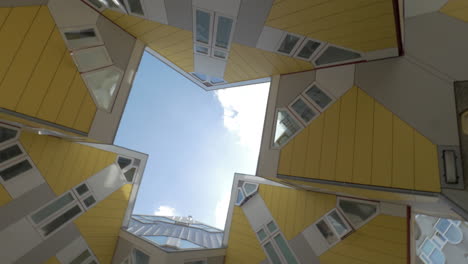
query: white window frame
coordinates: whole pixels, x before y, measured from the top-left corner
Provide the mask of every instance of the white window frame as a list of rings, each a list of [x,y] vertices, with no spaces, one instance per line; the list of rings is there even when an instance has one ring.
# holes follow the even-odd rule
[[[227,61],[229,57],[229,51],[223,49],[217,48],[213,48],[215,47],[211,48],[211,51],[210,56],[214,59],[225,61]],[[226,54],[226,58],[223,58],[215,56],[215,51],[221,52]]]
[[[126,14],[128,14],[127,7],[126,8],[125,3],[121,3],[121,2],[122,1],[118,0],[119,4],[121,4],[122,7],[121,8],[109,7],[108,8],[105,4],[106,7],[104,8],[108,9],[118,12]],[[107,0],[105,1],[109,1],[116,2],[112,0]]]
[[[211,77],[209,82],[210,82],[212,86],[221,85],[227,83],[226,80],[223,79],[223,82],[221,82],[213,83],[212,79],[214,78],[212,77]]]
[[[231,47],[235,29],[236,23],[236,18],[233,17],[225,14],[216,12],[215,15],[213,33],[213,38],[212,45],[213,49],[218,49],[216,50],[222,51],[229,55],[229,51]],[[230,34],[227,48],[220,47],[216,46],[216,41],[219,17],[224,17],[232,20],[233,22]],[[227,56],[226,61],[228,57],[229,56]],[[213,57],[216,58],[218,57]]]
[[[72,190],[75,196],[81,204],[84,209],[85,207],[87,211],[88,210],[93,207],[98,203],[98,201],[92,190],[89,185],[86,181],[83,182],[73,187]],[[86,185],[86,186],[88,189],[88,191],[82,195],[80,196],[76,190],[77,186],[78,187],[82,185]],[[95,202],[91,205],[89,207],[85,204],[84,200],[92,196],[95,200]]]
[[[96,46],[84,48],[72,51],[71,54],[73,56],[71,56],[79,72],[82,74],[109,67],[113,65],[112,59],[111,58],[107,50],[106,46],[102,45],[100,46]],[[106,60],[102,66],[99,66],[93,69],[87,69],[81,67],[83,66],[79,64],[75,57],[80,55],[80,53],[86,52],[92,49],[95,50],[99,50],[103,53]]]
[[[239,187],[237,187],[236,190],[237,190],[236,194],[235,205],[240,206],[243,204],[246,199],[246,196],[243,190],[243,188]],[[240,190],[241,194],[242,192],[243,198],[240,202],[237,202],[239,193]]]
[[[213,11],[212,11],[197,7],[194,6],[193,9],[192,13],[193,23],[193,41],[195,45],[198,45],[207,46],[211,47],[213,42],[213,32],[215,16]],[[197,33],[196,24],[196,11],[198,10],[211,14],[210,15],[210,28],[209,30],[210,34],[208,39],[208,43],[206,43],[198,42],[196,38]]]
[[[259,188],[259,184],[250,182],[243,182],[242,187],[244,194],[245,195],[247,196],[245,197],[250,197],[254,195],[258,192]],[[255,191],[252,193],[248,195],[247,194],[247,190],[246,192],[245,185],[248,184],[256,185]]]
[[[69,49],[70,50],[74,51],[75,50],[97,46],[104,45],[103,39],[96,25],[88,25],[86,26],[81,26],[71,27],[61,28],[60,32]],[[96,36],[97,41],[90,44],[88,44],[80,46],[75,47],[65,36],[65,32],[72,31],[77,31],[82,30],[89,29],[91,28],[93,29]]]
[[[324,89],[322,87],[318,82],[314,81],[309,85],[307,87],[301,94],[306,100],[308,102],[314,106],[319,112],[323,112],[331,106],[336,100],[335,95],[334,97],[331,93]],[[314,85],[324,93],[331,99],[330,103],[325,107],[323,108],[310,98],[309,97],[306,93],[309,89],[313,87]]]
[[[299,121],[296,117],[288,108],[280,107],[281,108],[277,108],[275,113],[274,124],[271,139],[271,143],[270,145],[271,149],[281,149],[291,140],[304,129],[304,126],[301,121]],[[276,132],[278,115],[279,111],[285,111],[299,124],[300,128],[299,130],[289,137],[287,141],[285,141],[282,145],[278,146],[275,146],[275,137],[274,139]]]
[[[132,12],[130,8],[129,0],[124,0],[124,4],[128,14],[131,15],[146,19],[147,9],[145,3],[145,1],[141,0],[136,0],[139,1],[142,8],[144,14],[143,15],[136,13]]]
[[[286,243],[290,251],[296,260],[297,263],[300,263],[298,258],[297,256],[290,246],[288,241],[283,234],[280,229],[278,225],[274,219],[269,219],[267,222],[262,225],[256,231],[255,229],[255,234],[257,238],[261,245],[262,249],[267,257],[269,261],[269,263],[273,263],[273,262],[266,250],[264,246],[269,242],[272,245],[274,250],[280,259],[282,263],[287,263],[287,262],[282,252],[274,239],[277,235],[282,236],[283,239]],[[262,242],[258,236],[258,232],[263,229],[266,234],[266,237]],[[270,231],[267,226],[270,222],[274,223],[277,229],[273,232]]]
[[[313,223],[313,225],[316,230],[316,231],[323,239],[328,246],[328,249],[339,243],[342,239],[348,235],[352,232],[353,232],[353,227],[348,223],[348,219],[336,208],[333,208],[333,209],[329,211],[323,216]],[[329,215],[335,211],[345,225],[348,231],[342,235],[338,234],[337,230],[334,228],[333,224],[329,221],[328,216]],[[322,221],[323,221],[327,224],[329,228],[333,233],[336,236],[337,240],[331,244],[330,244],[322,234],[317,226],[317,224]]]
[[[27,155],[21,154],[23,155],[21,155],[10,162],[6,162],[6,163],[1,165],[0,167],[0,171],[4,171],[3,170],[15,165],[26,160],[28,161],[32,168],[26,171],[21,173],[10,179],[6,181],[1,177],[0,178],[0,183],[4,185],[4,186],[8,184],[14,185],[17,180],[23,175],[32,171],[34,171],[38,172],[37,168],[30,157]]]
[[[379,202],[360,199],[346,197],[338,196],[337,199],[336,204],[336,208],[342,215],[354,230],[356,230],[360,228],[365,225],[373,219],[380,214],[380,204]],[[346,216],[346,213],[341,209],[340,205],[340,201],[343,201],[349,201],[359,203],[367,204],[371,205],[376,206],[376,210],[375,214],[370,217],[358,225],[354,225]]]
[[[317,107],[307,100],[304,96],[300,95],[299,94],[288,106],[288,107],[292,114],[305,126],[307,126],[321,114],[321,113],[317,108]],[[299,100],[302,100],[315,114],[315,115],[312,119],[307,122],[300,117],[300,114],[295,111],[293,107],[294,103],[295,103]]]
[[[97,69],[83,73],[81,73],[81,75],[85,84],[88,89],[91,96],[96,105],[96,106],[99,110],[111,113],[115,104],[115,101],[120,89],[124,75],[124,71],[123,71],[118,67],[114,65],[113,65],[106,67]],[[100,108],[96,98],[94,94],[89,86],[86,76],[91,74],[97,71],[103,70],[111,67],[116,70],[120,73],[120,77],[118,82],[117,83],[117,87],[111,99],[111,105],[109,110]]]
[[[311,61],[314,59],[315,59],[316,55],[320,53],[323,48],[326,47],[326,42],[325,42],[315,39],[309,37],[305,37],[302,42],[296,50],[294,54],[293,55],[294,58],[310,62]],[[309,57],[310,58],[303,58],[298,56],[298,55],[300,52],[308,42],[308,41],[312,41],[320,43],[320,44],[317,48]]]
[[[143,250],[140,248],[133,247],[131,250],[131,253],[129,257],[130,257],[131,261],[130,263],[136,263],[135,256],[136,258],[136,253],[135,255],[136,250],[137,250],[143,253],[149,257],[149,263],[151,263],[151,253],[150,255],[147,251]]]
[[[93,252],[89,247],[89,245],[86,249],[90,254],[91,255],[82,262],[80,263],[89,264],[93,261],[94,261],[99,264],[100,263],[96,257]],[[76,257],[80,256],[78,255],[73,258],[72,257],[72,262]],[[80,255],[82,253],[81,251]]]
[[[138,172],[139,166],[134,165],[135,163],[135,158],[122,155],[117,155],[115,162],[114,162],[121,171],[122,172],[123,180],[128,183],[133,183],[133,181],[131,182],[128,182],[124,175],[125,173],[133,168],[135,168],[135,175],[137,174]],[[132,160],[131,161],[131,163],[125,167],[124,168],[120,168],[118,161],[119,157],[121,157]],[[134,176],[133,180],[136,180],[135,179],[136,177]]]
[[[15,145],[18,146],[18,147],[22,153],[22,154],[19,155],[15,157],[9,159],[0,163],[0,168],[3,169],[7,167],[10,167],[9,164],[15,164],[23,160],[28,156],[26,152],[22,146],[19,141],[12,141],[8,140],[5,144],[0,145],[0,151],[2,151],[6,149]],[[1,177],[0,178],[0,179],[4,180]]]
[[[204,56],[211,56],[212,52],[212,48],[209,46],[208,45],[197,42],[195,42],[193,47],[194,49],[194,53],[197,54]],[[205,53],[202,53],[196,50],[197,46],[203,47],[208,49],[208,51],[205,55]]]
[[[291,57],[294,53],[295,54],[298,48],[301,44],[303,41],[305,37],[301,35],[285,31],[284,31],[283,35],[280,40],[277,44],[275,48],[275,52],[282,55],[289,56]],[[279,49],[281,46],[287,35],[290,35],[298,37],[299,39],[293,48],[290,53],[286,53],[279,51]]]
[[[16,136],[4,142],[0,143],[0,148],[3,148],[4,144],[5,145],[11,144],[10,143],[18,140],[20,135],[20,128],[16,127],[3,123],[0,122],[0,128],[5,128],[16,131]]]
[[[316,55],[311,61],[311,62],[315,68],[322,68],[334,65],[339,65],[360,61],[365,61],[364,55],[362,52],[332,44],[328,43],[316,54]],[[320,56],[330,47],[334,47],[348,51],[360,54],[359,58],[342,61],[320,65],[318,65],[315,63],[318,58],[319,60]]]

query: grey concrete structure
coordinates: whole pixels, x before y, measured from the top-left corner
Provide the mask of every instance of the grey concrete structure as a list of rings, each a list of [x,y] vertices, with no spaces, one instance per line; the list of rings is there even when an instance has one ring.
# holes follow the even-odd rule
[[[192,15],[193,11],[192,6],[192,1],[180,0],[165,0],[166,13],[167,17],[168,23],[171,26],[177,27],[182,29],[192,31]]]
[[[233,38],[233,42],[253,47],[256,47],[257,42],[263,29],[265,22],[269,14],[272,5],[274,1],[272,0],[243,0],[241,3],[237,19],[238,20]]]
[[[312,249],[309,245],[302,233],[299,233],[298,235],[289,241],[289,244],[294,252],[301,263],[318,264],[320,263],[319,257],[315,255],[314,251]]]

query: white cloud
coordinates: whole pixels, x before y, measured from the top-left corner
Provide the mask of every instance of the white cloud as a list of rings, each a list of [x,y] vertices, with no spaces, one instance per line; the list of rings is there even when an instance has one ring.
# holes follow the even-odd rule
[[[215,212],[215,227],[219,228],[220,229],[224,229],[224,227],[227,215],[229,204],[230,198],[230,194],[231,193],[228,192],[224,193],[221,199],[217,201]]]
[[[155,212],[154,210],[154,215],[163,216],[175,216],[176,210],[175,208],[168,206],[159,206],[159,207]]]
[[[239,137],[239,143],[244,146],[246,146],[250,154],[257,155],[259,149],[262,133],[269,87],[271,83],[260,83],[262,84],[257,84],[240,87],[230,88],[216,91],[215,94],[224,110],[224,126],[231,132],[235,134]]]

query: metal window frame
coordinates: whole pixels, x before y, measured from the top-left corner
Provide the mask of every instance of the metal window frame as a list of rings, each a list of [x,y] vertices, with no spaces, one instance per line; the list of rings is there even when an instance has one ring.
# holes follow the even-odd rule
[[[324,47],[312,58],[311,62],[315,68],[322,68],[334,65],[338,65],[365,60],[363,52],[358,51],[340,46],[329,43],[326,43]],[[316,60],[318,60],[329,47],[333,47],[337,48],[356,53],[357,53],[361,56],[359,58],[341,61],[339,61],[331,63],[319,65],[316,64]]]
[[[274,219],[270,218],[270,219],[260,226],[258,229],[254,230],[257,238],[260,243],[261,246],[270,263],[273,263],[265,248],[265,245],[269,242],[272,244],[273,248],[279,257],[282,263],[287,263],[286,259],[281,250],[274,239],[274,238],[278,236],[282,236],[282,237],[286,243],[290,251],[298,263],[299,263],[298,258],[294,251],[291,248],[288,241],[280,229],[278,224],[277,223]],[[265,231],[266,235],[267,235],[265,239],[261,241],[256,233],[263,229]],[[272,222],[276,225],[277,229],[273,232],[270,231],[267,226],[269,222]]]
[[[295,54],[298,48],[301,44],[303,41],[305,37],[301,35],[298,34],[285,31],[284,31],[282,36],[280,40],[275,47],[274,53],[275,52],[282,55],[288,56],[292,57],[294,53]],[[288,35],[290,35],[298,37],[299,39],[291,51],[288,53],[283,52],[279,51],[279,49],[281,46],[281,45],[287,36]]]
[[[312,121],[319,117],[321,113],[317,108],[318,107],[314,105],[301,94],[295,98],[288,106],[288,107],[292,114],[296,116],[296,117],[304,126],[308,126]],[[300,114],[295,111],[293,107],[293,106],[298,100],[302,100],[315,114],[315,115],[312,119],[307,122],[301,118]]]
[[[91,47],[104,45],[103,39],[96,25],[87,25],[85,26],[77,26],[61,28],[60,30],[60,34],[61,34],[69,50],[73,51],[77,50]],[[83,30],[85,29],[93,29],[97,39],[97,41],[92,43],[81,46],[76,47],[66,38],[65,33],[69,31],[74,31]]]
[[[310,62],[314,59],[315,59],[316,55],[320,53],[323,48],[326,47],[327,42],[320,41],[320,40],[308,37],[305,37],[302,42],[293,55],[294,58]],[[309,42],[307,41],[312,41],[320,43],[320,44],[314,52],[307,58],[300,57],[298,56],[299,54],[307,43]]]
[[[213,33],[214,23],[215,17],[214,12],[206,9],[193,6],[192,14],[193,32],[193,42],[195,45],[200,44],[203,46],[210,46],[211,48],[213,41]],[[196,13],[197,10],[210,14],[210,26],[209,30],[210,34],[208,39],[208,43],[199,42],[196,38],[197,34]]]
[[[376,201],[365,200],[361,199],[338,196],[337,195],[336,204],[336,209],[343,215],[346,220],[354,230],[358,230],[360,228],[365,225],[373,219],[380,214],[380,203]],[[374,205],[376,208],[376,212],[364,221],[361,223],[357,225],[353,224],[351,220],[346,217],[346,213],[344,212],[340,206],[340,201],[348,201],[365,204]]]
[[[276,109],[275,113],[274,124],[271,138],[271,142],[270,145],[271,149],[277,149],[279,150],[283,148],[291,140],[304,129],[304,126],[301,121],[298,120],[295,116],[289,109],[284,107],[281,107]],[[300,129],[290,136],[287,141],[285,141],[282,145],[276,146],[275,145],[275,139],[274,137],[276,133],[277,125],[278,115],[280,111],[285,111],[299,124],[300,128]]]
[[[327,109],[337,100],[334,95],[333,95],[328,91],[322,88],[321,84],[320,84],[316,81],[313,82],[307,86],[301,94],[306,100],[308,102],[314,106],[319,112],[323,112]],[[314,86],[314,85],[329,97],[331,100],[329,104],[323,108],[320,106],[305,93]]]
[[[213,36],[213,40],[212,45],[213,49],[217,49],[218,50],[223,51],[228,55],[231,47],[235,29],[236,23],[237,22],[236,18],[222,13],[215,12],[214,14],[215,16],[214,21]],[[219,19],[221,17],[222,17],[230,19],[233,21],[230,34],[227,48],[220,47],[216,45],[217,29],[218,29]]]

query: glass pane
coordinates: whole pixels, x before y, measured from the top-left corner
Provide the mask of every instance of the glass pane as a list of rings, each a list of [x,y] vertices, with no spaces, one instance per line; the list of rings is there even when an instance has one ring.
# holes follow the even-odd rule
[[[135,264],[148,264],[149,262],[150,257],[144,253],[136,249],[134,251],[134,256]]]
[[[96,38],[96,34],[93,28],[87,28],[89,29],[85,29],[72,31],[65,32],[65,36],[67,39],[68,40],[74,40],[88,38]]]
[[[328,95],[321,90],[315,85],[314,84],[311,88],[306,91],[306,95],[314,102],[320,107],[323,109],[324,108],[329,104],[332,100]]]
[[[154,242],[159,245],[165,245],[167,243],[168,237],[166,236],[142,236],[145,238],[153,242]]]
[[[79,264],[84,263],[84,261],[92,255],[90,253],[87,249],[84,251],[78,256],[69,263],[71,264]]]
[[[129,7],[131,12],[134,13],[138,14],[143,16],[144,14],[142,6],[140,2],[140,0],[128,0]]]
[[[321,65],[333,63],[342,62],[354,59],[360,58],[362,56],[358,53],[346,50],[332,46],[330,46],[325,50],[315,62],[315,64],[319,66]]]
[[[90,207],[92,205],[96,202],[95,198],[92,196],[90,196],[85,199],[83,201],[86,207]]]
[[[100,1],[98,0],[88,0],[88,2],[89,2],[93,5],[98,9],[102,8],[102,5]]]
[[[136,171],[136,167],[135,169],[134,167],[130,169],[126,172],[124,174],[125,177],[128,182],[132,182]]]
[[[289,54],[292,51],[299,40],[300,38],[296,36],[288,34],[287,35],[286,37],[285,37],[278,50],[280,52]]]
[[[230,36],[232,28],[233,23],[232,19],[220,16],[219,15],[218,20],[216,35],[216,41],[215,46],[227,49],[229,44]]]
[[[131,160],[127,158],[122,157],[118,157],[118,161],[117,162],[120,168],[122,169],[126,167],[131,164]]]
[[[45,207],[31,216],[32,220],[37,224],[38,224],[43,220],[56,212],[69,204],[75,200],[72,195],[68,193]]]
[[[112,65],[112,61],[110,59],[104,46],[98,46],[100,47],[95,47],[83,49],[72,53],[75,62],[80,72],[86,72],[100,68]]]
[[[196,48],[196,52],[207,55],[209,53],[209,49],[208,48],[203,46],[198,46],[197,44]]]
[[[444,254],[439,249],[436,249],[430,254],[429,258],[433,264],[442,264],[446,263],[446,260]]]
[[[205,74],[197,73],[192,73],[195,77],[202,81],[206,81],[207,80],[207,76]]]
[[[8,140],[12,139],[16,136],[17,132],[15,130],[3,127],[0,127],[0,143],[2,143]]]
[[[22,152],[18,145],[14,145],[0,151],[0,163],[2,163],[8,160],[18,156],[22,154]]]
[[[223,83],[225,82],[224,79],[216,78],[217,77],[212,77],[211,79],[211,83],[216,84]]]
[[[2,171],[0,171],[0,176],[6,181],[11,179],[31,169],[32,169],[32,167],[28,160],[25,160],[21,162],[7,168]]]
[[[278,147],[281,146],[291,137],[298,131],[300,130],[300,127],[298,123],[291,117],[289,113],[283,110],[279,110],[278,113],[276,125],[275,135],[274,140],[274,145]]]
[[[320,220],[316,225],[318,229],[323,236],[330,245],[338,241],[338,239],[333,232],[326,222],[324,220]]]
[[[262,241],[267,237],[266,232],[262,229],[260,229],[257,233],[257,235],[260,241]]]
[[[202,248],[202,247],[196,244],[186,240],[181,239],[179,242],[178,248],[179,247],[181,249],[198,248]]]
[[[225,52],[214,50],[214,56],[218,58],[225,59],[226,59],[227,55]]]
[[[281,264],[281,261],[277,253],[270,242],[269,242],[264,245],[265,250],[270,258],[272,264]]]
[[[244,199],[244,195],[241,189],[239,188],[238,187],[237,197],[236,204],[240,205]]]
[[[124,9],[122,5],[121,0],[116,0],[118,1],[112,0],[102,0],[106,3],[107,7],[112,8]]]
[[[210,29],[211,17],[210,13],[205,12],[200,10],[196,10],[196,41],[207,44],[209,44],[210,33]]]
[[[268,223],[267,226],[268,230],[272,233],[276,231],[277,229],[277,227],[273,221],[272,221]]]
[[[442,233],[443,233],[447,230],[450,225],[450,223],[448,219],[440,218],[441,219],[437,222],[436,227],[436,229]]]
[[[42,230],[46,236],[62,226],[63,225],[82,212],[81,208],[77,205],[76,205],[49,223],[43,227],[42,226]]]
[[[89,190],[86,184],[83,184],[79,186],[75,189],[76,191],[80,196],[84,194],[89,191]]]
[[[349,230],[346,225],[340,217],[338,213],[339,212],[334,211],[328,215],[327,214],[327,218],[332,225],[335,230],[338,234],[340,236],[341,236],[347,233]]]
[[[282,253],[288,264],[296,264],[298,263],[289,247],[287,243],[281,235],[278,235],[274,237],[274,239],[277,245]]]
[[[148,220],[155,221],[159,221],[169,223],[175,223],[175,221],[162,216],[142,216]]]
[[[321,43],[310,40],[308,40],[307,43],[306,43],[298,54],[297,56],[304,59],[310,59],[311,55],[315,52],[320,45],[320,44]]]
[[[376,214],[377,210],[377,207],[378,206],[366,203],[361,203],[356,201],[344,200],[340,200],[339,205],[348,220],[355,226],[359,226],[368,219]]]
[[[88,87],[92,93],[96,102],[98,107],[107,111],[111,111],[113,103],[113,98],[115,94],[120,83],[121,73],[112,67],[108,67],[103,69],[90,72],[84,75],[83,76],[86,81]]]
[[[307,123],[311,121],[316,115],[316,114],[302,99],[298,99],[294,104],[293,102],[292,108],[301,118],[305,122]]]
[[[246,195],[250,195],[252,194],[256,191],[257,187],[257,185],[255,184],[249,183],[245,183],[244,186],[244,190],[246,194]]]

